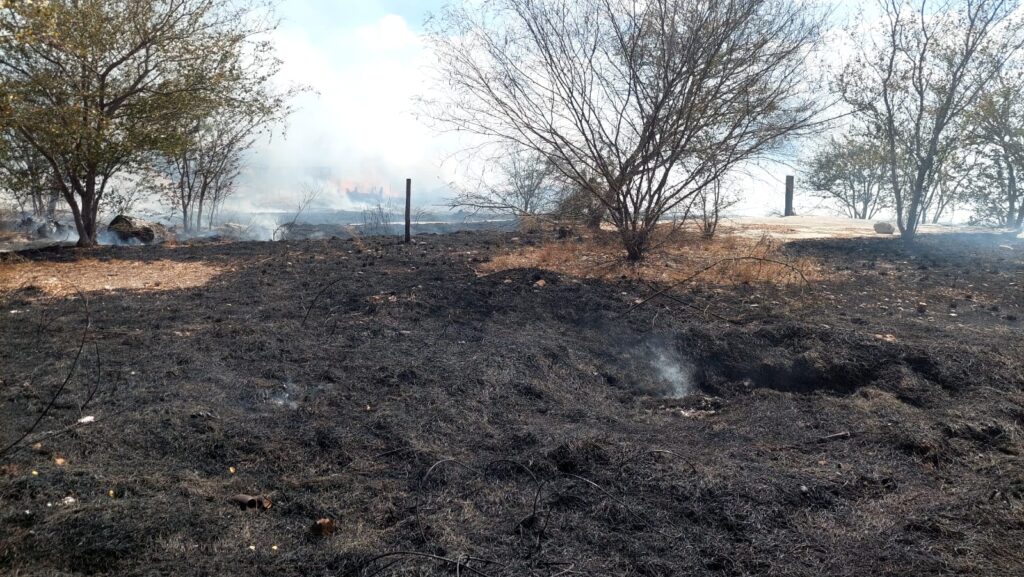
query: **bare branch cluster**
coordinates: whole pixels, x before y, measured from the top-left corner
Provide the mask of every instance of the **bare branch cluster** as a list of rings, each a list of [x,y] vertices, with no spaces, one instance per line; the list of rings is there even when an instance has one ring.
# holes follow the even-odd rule
[[[657,221],[740,163],[772,153],[788,138],[802,133],[814,124],[818,109],[803,62],[818,44],[824,20],[805,3],[785,0],[653,0],[645,3],[622,0],[498,0],[470,7],[451,8],[437,21],[430,38],[440,59],[440,78],[448,95],[443,101],[425,101],[427,115],[449,129],[465,131],[542,156],[567,181],[592,194],[607,210],[607,219],[618,229],[630,259],[641,259]]]

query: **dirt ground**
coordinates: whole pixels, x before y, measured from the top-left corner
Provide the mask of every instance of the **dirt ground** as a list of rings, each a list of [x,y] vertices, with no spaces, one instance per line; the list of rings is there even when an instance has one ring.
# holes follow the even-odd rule
[[[0,575],[330,575],[625,576],[713,575],[858,576],[953,575],[1014,576],[1024,574],[1024,241],[994,234],[930,234],[909,248],[896,238],[797,239],[771,249],[770,258],[811,268],[807,283],[749,276],[706,275],[657,294],[690,275],[640,278],[626,270],[592,279],[527,255],[587,255],[588,251],[548,236],[476,232],[420,237],[411,247],[387,239],[54,249],[0,256]],[[684,268],[753,249],[742,241],[704,257],[660,256]],[[266,495],[272,508],[244,510],[230,501],[235,494]],[[323,517],[332,521],[324,536],[310,530]],[[5,452],[43,414],[33,433]]]

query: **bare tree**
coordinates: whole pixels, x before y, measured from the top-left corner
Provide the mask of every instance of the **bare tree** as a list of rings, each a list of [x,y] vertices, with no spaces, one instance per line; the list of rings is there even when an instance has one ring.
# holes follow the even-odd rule
[[[495,0],[476,5],[450,8],[436,21],[429,35],[440,60],[439,76],[445,87],[443,101],[425,101],[425,113],[446,128],[473,133],[498,145],[534,151],[556,167],[563,178],[590,193],[607,209],[607,219],[616,226],[630,260],[641,260],[658,221],[735,165],[776,150],[783,140],[810,127],[819,108],[809,94],[804,62],[819,40],[824,20],[805,3],[794,0],[648,0]]]
[[[705,239],[712,239],[716,234],[724,212],[736,204],[739,200],[735,193],[723,180],[719,179],[696,193],[691,210],[696,218],[702,234]]]
[[[806,176],[808,183],[816,195],[834,203],[840,214],[855,219],[873,219],[882,208],[886,207],[888,197],[886,188],[887,184],[884,156],[870,139],[848,134],[831,140],[816,150],[810,161]]]
[[[151,171],[140,166],[138,170],[126,174],[122,174],[111,180],[104,197],[103,210],[109,215],[127,215],[132,213],[139,204],[160,187],[155,180],[156,175]]]
[[[269,76],[255,75],[258,81],[245,83],[211,109],[194,114],[182,143],[171,152],[160,156],[157,162],[158,168],[170,182],[165,189],[165,199],[180,212],[185,232],[205,226],[212,228],[217,209],[234,192],[235,182],[243,167],[245,155],[256,141],[272,129],[273,125],[288,116],[292,110],[286,101],[304,88],[295,87],[283,92],[276,91],[268,84]]]
[[[379,201],[374,205],[362,211],[363,222],[361,230],[364,234],[371,236],[382,236],[391,234],[393,227],[392,223],[395,221],[395,207],[389,199],[387,202]]]
[[[218,205],[229,196],[242,165],[242,155],[251,143],[253,126],[248,123],[239,125],[225,118],[211,118],[197,121],[192,130],[187,143],[174,153],[160,159],[160,166],[169,182],[165,189],[165,199],[181,213],[183,228],[186,232],[203,228],[204,223],[204,211],[211,225],[213,214]]]
[[[940,178],[941,161],[963,143],[956,124],[975,103],[987,84],[995,78],[1004,64],[1020,47],[1024,34],[1015,13],[1019,4],[1013,0],[876,0],[882,15],[879,26],[865,26],[855,43],[862,50],[844,70],[838,81],[839,88],[861,122],[877,135],[876,145],[883,151],[899,229],[903,238],[909,241],[915,237],[927,198]]]
[[[934,183],[922,198],[920,213],[920,222],[936,224],[946,215],[952,212],[967,199],[970,185],[977,176],[979,165],[977,153],[967,147],[962,145],[953,147],[944,155],[938,159]]]
[[[325,188],[322,183],[312,183],[306,182],[301,185],[301,189],[302,195],[296,206],[295,214],[289,221],[276,227],[271,236],[271,240],[286,240],[289,234],[297,225],[299,219],[306,210],[324,194]]]
[[[1013,68],[1004,72],[995,82],[991,83],[970,115],[970,141],[979,166],[977,172],[978,181],[971,189],[970,194],[975,204],[975,220],[1017,229],[1024,227],[1024,191],[1019,182],[1024,169],[1024,75],[1019,62]]]
[[[582,224],[591,230],[599,230],[607,215],[606,204],[597,197],[605,192],[595,178],[591,179],[589,186],[583,188],[568,182],[563,186],[554,207],[552,215],[557,221],[567,221]]]
[[[553,210],[557,195],[556,171],[543,155],[528,151],[517,153],[506,154],[496,159],[497,172],[494,176],[494,182],[489,183],[487,177],[482,177],[469,189],[460,190],[448,203],[450,207],[467,210],[474,213],[483,212],[508,215],[516,217],[535,216],[548,213]]]

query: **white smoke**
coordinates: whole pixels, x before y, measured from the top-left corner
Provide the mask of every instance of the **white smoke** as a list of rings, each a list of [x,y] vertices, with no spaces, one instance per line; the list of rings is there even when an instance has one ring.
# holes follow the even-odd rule
[[[668,396],[673,397],[682,397],[692,393],[695,389],[694,368],[691,362],[675,351],[660,343],[647,343],[648,360],[660,378],[671,387]]]
[[[431,89],[426,70],[433,61],[417,23],[377,6],[347,7],[342,12],[356,12],[324,29],[320,5],[303,8],[303,0],[289,2],[289,19],[270,37],[284,65],[277,80],[282,87],[301,85],[312,89],[294,100],[295,111],[287,121],[285,138],[275,137],[254,150],[251,167],[229,209],[252,212],[277,209],[288,210],[301,195],[301,182],[313,179],[329,189],[314,209],[358,210],[374,203],[346,192],[368,193],[383,189],[383,197],[404,198],[404,179],[414,180],[414,203],[419,206],[438,204],[448,193],[446,185],[452,178],[442,166],[456,148],[417,119],[416,98]]]

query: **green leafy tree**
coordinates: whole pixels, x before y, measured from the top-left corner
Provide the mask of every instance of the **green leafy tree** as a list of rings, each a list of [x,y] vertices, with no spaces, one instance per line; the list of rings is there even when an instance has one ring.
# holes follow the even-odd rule
[[[884,157],[877,146],[869,140],[850,135],[832,139],[817,149],[810,162],[806,177],[809,185],[817,195],[834,203],[841,214],[854,219],[872,219],[887,205],[886,182]]]
[[[1020,48],[1024,35],[1019,16],[1019,3],[1013,0],[876,0],[878,16],[863,24],[854,40],[859,49],[838,78],[837,85],[845,101],[853,110],[855,119],[868,134],[876,135],[873,143],[883,154],[888,183],[901,235],[907,241],[913,240],[924,216],[929,197],[943,178],[944,160],[950,158],[965,142],[961,122],[1005,64]]]
[[[1024,173],[1024,78],[1019,67],[1014,67],[1003,74],[988,87],[970,116],[970,137],[980,168],[969,192],[974,208],[974,219],[978,222],[1019,229],[1024,228],[1024,189],[1019,181]]]
[[[54,181],[53,173],[45,157],[39,154],[30,144],[19,138],[17,134],[9,132],[0,136],[0,193],[14,201],[23,212],[30,212],[33,216],[54,219],[60,198],[60,188]]]
[[[111,180],[120,173],[131,171],[156,153],[173,153],[187,142],[182,122],[205,110],[215,110],[254,71],[240,64],[239,54],[267,47],[260,34],[271,28],[260,5],[216,0],[52,0],[48,2],[5,2],[0,9],[0,119],[4,128],[17,133],[46,159],[74,216],[81,246],[94,245],[97,237],[97,216]]]

